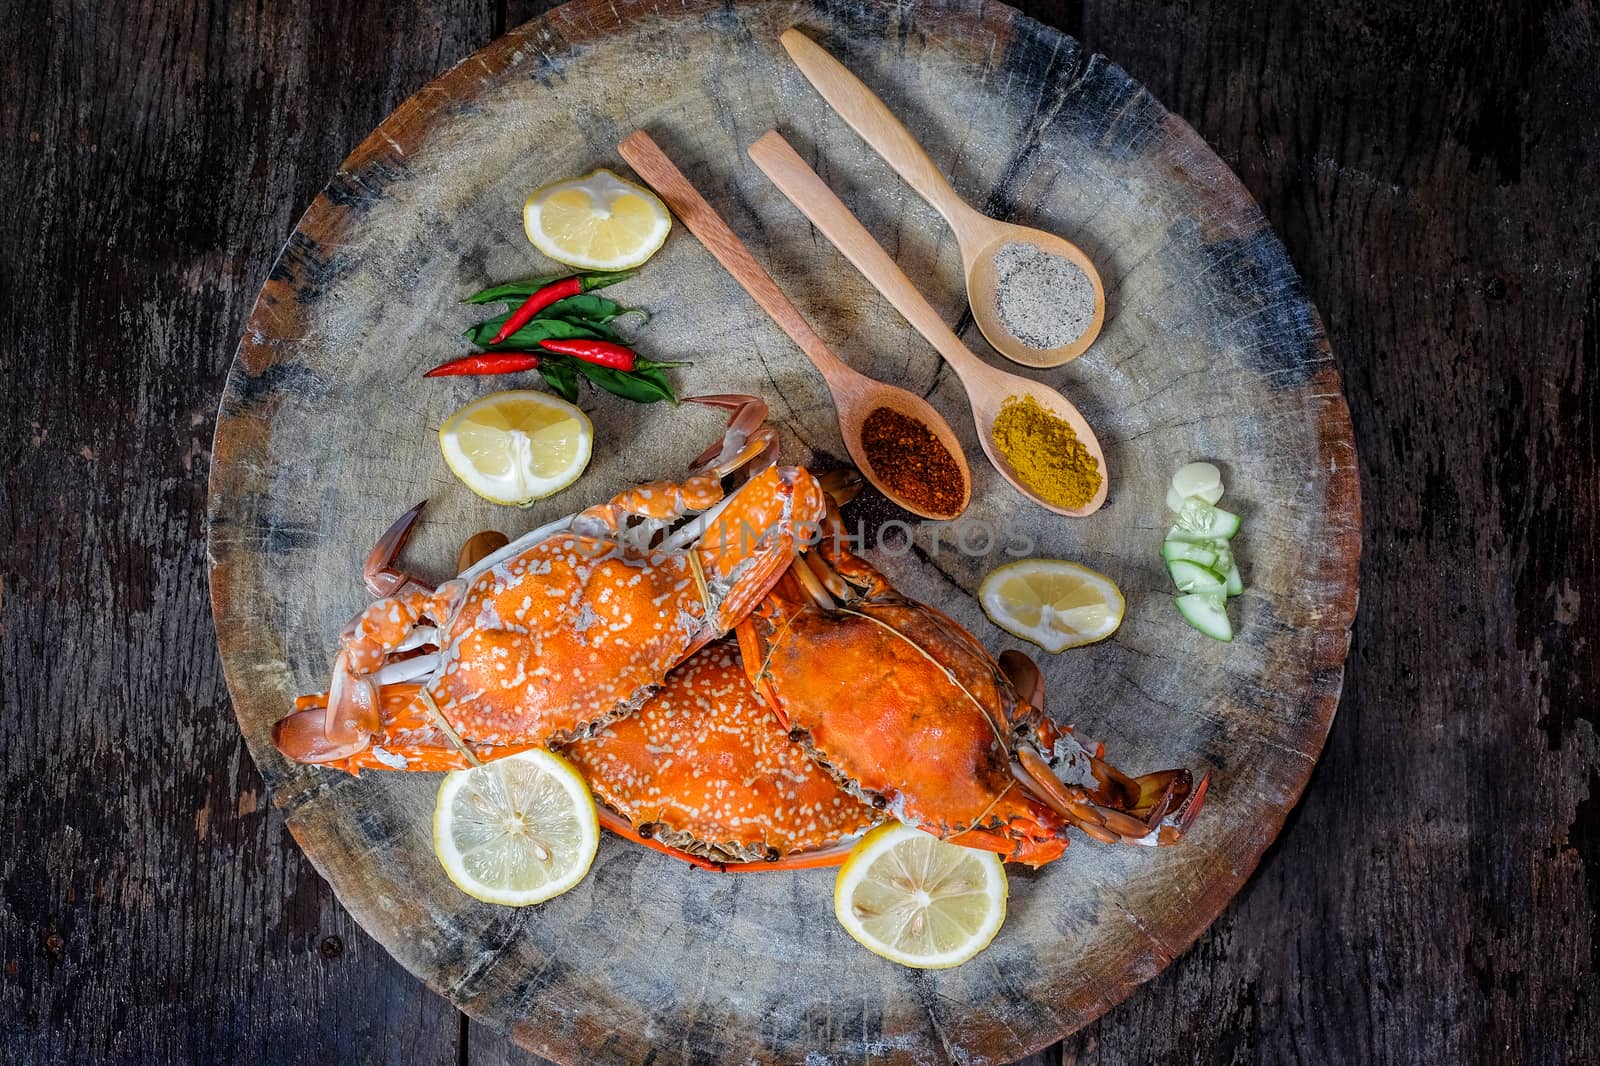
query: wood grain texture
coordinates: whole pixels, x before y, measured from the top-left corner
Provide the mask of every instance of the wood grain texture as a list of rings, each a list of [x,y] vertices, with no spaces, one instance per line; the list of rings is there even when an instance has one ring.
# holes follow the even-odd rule
[[[1593,3],[1471,4],[1446,13],[1425,4],[1297,9],[1285,4],[1085,3],[1083,37],[1111,54],[1218,146],[1276,224],[1328,321],[1354,415],[1366,502],[1361,604],[1342,709],[1306,798],[1246,891],[1194,951],[1127,1003],[1067,1043],[1065,1060],[1083,1064],[1186,1060],[1573,1063],[1600,1059],[1600,753],[1595,730],[1600,711],[1599,478],[1600,289],[1599,84],[1600,12]]]
[[[351,145],[437,71],[489,37],[486,13],[467,3],[312,4],[70,4],[0,2],[0,270],[0,370],[8,405],[0,424],[0,816],[0,1060],[9,1063],[172,1062],[440,1064],[456,1055],[457,1013],[410,977],[349,918],[291,840],[238,737],[206,616],[205,491],[214,409],[240,326],[293,220]]]
[[[1025,1],[1018,6],[1114,58],[1205,136],[1261,203],[1327,320],[1355,420],[1366,492],[1363,599],[1339,717],[1303,802],[1247,887],[1189,953],[1065,1045],[1066,1062],[1582,1062],[1596,1059],[1600,825],[1595,749],[1597,391],[1600,366],[1600,251],[1595,218],[1596,8],[1592,3],[1325,3]],[[342,913],[265,801],[228,709],[205,620],[203,485],[214,398],[253,296],[286,232],[341,156],[416,86],[549,3],[340,5],[79,4],[0,1],[0,187],[15,195],[0,219],[0,371],[11,405],[0,425],[0,764],[0,1059],[9,1062],[360,1062],[393,1060],[409,1045],[420,1062],[536,1062],[478,1024],[446,1054],[452,1020]],[[334,960],[312,954],[329,932],[344,938]],[[1003,187],[986,210],[1017,209]]]
[[[1005,7],[571,4],[510,34],[410,100],[345,162],[280,259],[247,327],[221,409],[212,484],[213,603],[239,721],[292,831],[358,921],[432,986],[533,1049],[564,1061],[853,1060],[1005,1062],[1042,1047],[1117,1002],[1192,942],[1248,874],[1302,788],[1332,717],[1353,610],[1358,513],[1348,418],[1320,327],[1282,251],[1247,195],[1196,136],[1111,64]],[[927,276],[945,315],[960,318],[960,257],[946,233],[813,94],[776,43],[796,21],[823,35],[875,83],[970,199],[988,203],[1002,186],[1026,192],[1029,220],[1074,235],[1111,277],[1117,315],[1094,352],[1051,375],[1103,429],[1115,506],[1075,523],[1025,509],[994,471],[975,471],[969,526],[993,531],[986,547],[954,553],[936,525],[911,531],[912,552],[877,553],[899,586],[949,612],[995,648],[1013,642],[984,619],[971,594],[1012,533],[1112,573],[1133,601],[1117,641],[1044,663],[1061,717],[1108,741],[1120,763],[1136,770],[1187,762],[1212,768],[1211,817],[1177,849],[1083,849],[1059,869],[1013,877],[1009,922],[979,964],[939,973],[910,973],[853,948],[833,922],[827,872],[721,879],[608,839],[589,879],[560,900],[521,913],[477,905],[450,886],[430,854],[431,779],[396,773],[351,778],[284,762],[266,738],[295,693],[323,685],[333,637],[363,600],[352,569],[388,518],[422,494],[434,500],[412,544],[415,559],[449,559],[466,531],[516,520],[512,532],[682,465],[709,434],[693,415],[590,400],[604,438],[578,498],[553,498],[516,517],[489,509],[444,476],[429,429],[481,383],[420,383],[416,372],[452,349],[461,293],[535,267],[513,220],[531,182],[524,146],[538,143],[550,158],[610,163],[617,139],[641,124],[698,174],[715,207],[784,277],[820,331],[851,336],[852,357],[958,411],[960,388],[860,279],[846,275],[742,156],[760,131],[784,123],[857,213],[896,234],[899,258]],[[821,382],[699,245],[679,235],[623,297],[653,311],[647,341],[666,354],[759,352],[758,360],[702,358],[679,374],[682,391],[763,392],[796,458],[826,460],[842,451]],[[1242,637],[1229,647],[1194,638],[1172,612],[1155,547],[1168,521],[1164,489],[1173,464],[1194,454],[1222,457],[1250,522],[1250,590],[1238,603]]]

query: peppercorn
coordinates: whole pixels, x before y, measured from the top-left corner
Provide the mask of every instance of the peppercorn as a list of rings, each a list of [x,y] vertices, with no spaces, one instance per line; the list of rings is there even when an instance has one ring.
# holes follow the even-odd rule
[[[961,507],[966,487],[963,473],[958,463],[929,427],[920,421],[888,407],[878,407],[869,413],[862,426],[862,441],[872,474],[892,491],[916,508],[929,514],[954,515]]]

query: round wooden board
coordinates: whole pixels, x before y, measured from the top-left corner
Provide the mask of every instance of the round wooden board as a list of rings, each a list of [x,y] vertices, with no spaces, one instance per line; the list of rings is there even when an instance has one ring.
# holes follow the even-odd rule
[[[617,3],[577,0],[509,34],[421,91],[359,147],[306,214],[264,287],[221,402],[211,482],[212,596],[226,672],[244,737],[296,837],[360,924],[433,989],[536,1052],[564,1062],[803,1061],[1003,1062],[1026,1055],[1092,1020],[1190,945],[1249,875],[1306,783],[1333,717],[1355,604],[1360,509],[1351,428],[1324,334],[1282,249],[1243,187],[1192,131],[1111,63],[1003,5]],[[904,590],[953,614],[993,650],[1020,645],[984,620],[971,593],[1010,548],[1079,560],[1114,577],[1128,597],[1127,621],[1111,641],[1043,660],[1056,717],[1107,743],[1114,762],[1135,773],[1182,764],[1213,770],[1208,806],[1191,836],[1173,849],[1111,848],[1080,840],[1056,866],[1012,873],[1009,919],[997,940],[970,965],[933,974],[900,969],[857,948],[831,917],[831,871],[717,877],[611,838],[579,889],[523,911],[476,904],[449,885],[430,850],[435,775],[370,772],[360,778],[285,762],[268,733],[297,693],[323,688],[337,631],[365,601],[357,569],[370,543],[405,506],[431,500],[407,559],[442,579],[464,535],[492,526],[514,534],[644,479],[675,475],[721,425],[713,413],[585,395],[598,435],[595,462],[578,486],[524,513],[479,502],[445,471],[434,432],[447,413],[497,382],[421,379],[422,369],[465,351],[459,332],[478,316],[457,301],[482,285],[544,270],[520,232],[520,204],[533,185],[617,161],[615,143],[646,127],[741,234],[830,344],[861,370],[925,393],[963,435],[976,480],[972,509],[959,525],[887,526],[901,515],[874,496],[852,505],[874,558]],[[743,149],[769,127],[782,129],[982,355],[998,361],[965,314],[956,244],[941,223],[821,101],[777,46],[780,31],[805,26],[885,97],[975,206],[1071,237],[1101,266],[1109,302],[1105,332],[1084,358],[1038,376],[1068,393],[1097,428],[1113,472],[1109,504],[1089,520],[1061,520],[1027,504],[983,464],[955,377],[750,164]],[[614,295],[653,314],[642,342],[652,357],[694,359],[677,377],[682,393],[743,390],[768,398],[789,460],[832,464],[843,451],[821,379],[681,226],[641,276]],[[1175,465],[1198,456],[1218,461],[1245,526],[1237,543],[1248,591],[1230,607],[1239,635],[1231,646],[1208,641],[1180,623],[1156,548],[1168,523],[1164,487]]]

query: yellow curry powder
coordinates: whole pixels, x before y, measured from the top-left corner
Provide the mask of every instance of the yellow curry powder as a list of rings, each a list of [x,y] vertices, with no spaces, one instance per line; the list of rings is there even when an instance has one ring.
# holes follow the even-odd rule
[[[1004,401],[992,429],[993,442],[1013,468],[1019,480],[1042,499],[1064,509],[1077,509],[1088,503],[1095,495],[1102,481],[1102,474],[1096,460],[1076,436],[1070,424],[1047,410],[1032,396],[1011,396]]]

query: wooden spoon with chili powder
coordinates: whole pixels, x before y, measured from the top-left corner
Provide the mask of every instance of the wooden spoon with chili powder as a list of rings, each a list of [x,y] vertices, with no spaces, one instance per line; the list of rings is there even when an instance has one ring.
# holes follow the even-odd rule
[[[894,503],[923,518],[943,520],[958,517],[970,503],[971,477],[960,442],[946,421],[925,400],[908,391],[867,377],[842,362],[824,343],[736,235],[646,132],[640,129],[618,144],[621,156],[807,356],[829,384],[845,445],[862,474]],[[907,462],[906,444],[914,448],[920,440],[924,462]],[[930,436],[922,437],[900,419],[925,427]],[[869,449],[864,439],[870,419],[873,439],[878,446]],[[949,485],[949,470],[959,471],[959,484]],[[947,475],[938,482],[923,479],[942,470]]]

